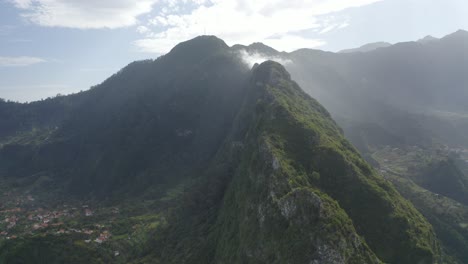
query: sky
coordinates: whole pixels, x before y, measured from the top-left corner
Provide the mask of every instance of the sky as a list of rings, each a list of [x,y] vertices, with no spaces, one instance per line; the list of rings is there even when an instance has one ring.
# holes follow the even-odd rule
[[[132,61],[156,58],[168,52],[176,44],[200,35],[215,35],[221,38],[229,45],[262,42],[280,51],[291,51],[301,48],[309,48],[333,51],[357,47],[368,43],[382,41],[393,43],[420,39],[428,35],[441,37],[461,29],[468,30],[468,1],[462,0],[167,0],[0,0],[0,98],[22,102],[28,102],[62,94],[75,93],[100,83]]]

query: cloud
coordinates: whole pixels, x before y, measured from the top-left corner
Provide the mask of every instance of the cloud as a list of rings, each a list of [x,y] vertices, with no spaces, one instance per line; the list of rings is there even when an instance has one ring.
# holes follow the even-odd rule
[[[258,53],[249,53],[245,50],[239,50],[239,55],[244,63],[250,68],[253,67],[256,63],[260,64],[263,62],[270,60],[275,61],[283,65],[287,65],[292,63],[292,61],[288,59],[286,59],[276,56],[269,56],[264,54]]]
[[[223,39],[229,44],[247,44],[260,41],[282,51],[290,51],[300,48],[314,48],[325,44],[324,40],[311,38],[299,33],[310,30],[323,33],[339,29],[339,25],[329,25],[321,23],[320,16],[340,11],[347,8],[367,5],[384,0],[228,0],[76,0],[7,0],[19,9],[21,16],[31,23],[48,27],[60,27],[86,29],[93,29],[106,28],[112,29],[133,26],[143,37],[133,42],[139,51],[155,53],[165,53],[178,43],[204,34],[215,35]]]
[[[326,15],[320,17],[321,23],[321,27],[316,29],[315,30],[316,33],[320,35],[326,34],[326,33],[334,31],[348,27],[350,24],[349,18],[343,17],[337,17],[334,15]]]
[[[269,38],[262,41],[265,44],[272,47],[278,48],[284,51],[293,51],[302,48],[314,48],[319,47],[326,44],[325,40],[319,39],[309,38],[298,35],[284,34],[277,38]]]
[[[144,26],[138,26],[137,28],[137,32],[141,34],[145,34],[151,31],[150,30],[148,27]]]
[[[138,23],[137,17],[151,11],[153,5],[159,0],[97,0],[9,0],[18,8],[22,10],[21,16],[31,22],[42,26],[87,29],[110,28],[112,29],[134,25]]]
[[[22,56],[18,57],[0,57],[0,67],[15,67],[28,66],[40,63],[46,62],[46,60],[41,58],[35,57]]]
[[[200,1],[188,0],[180,1],[169,0],[160,2],[156,5],[160,11],[145,26],[145,37],[133,43],[143,52],[165,53],[178,43],[202,34],[215,35],[222,38],[229,44],[249,44],[253,42],[260,41],[282,51],[290,51],[300,48],[313,48],[325,44],[324,40],[310,38],[298,32],[314,29],[322,30],[329,25],[322,25],[317,17],[350,8],[371,4],[382,0],[254,0],[212,0]],[[187,1],[194,7],[187,12]],[[335,26],[324,31],[340,28]],[[184,14],[179,10],[186,10]]]

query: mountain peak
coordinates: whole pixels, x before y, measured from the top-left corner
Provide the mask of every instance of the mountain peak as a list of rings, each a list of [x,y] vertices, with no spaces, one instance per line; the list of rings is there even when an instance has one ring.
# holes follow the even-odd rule
[[[177,45],[171,50],[169,54],[174,55],[178,57],[183,57],[184,60],[195,60],[212,55],[212,54],[227,50],[229,47],[224,41],[220,39],[215,36],[203,35],[204,36],[199,36],[187,41],[181,43]]]
[[[461,29],[458,30],[454,33],[452,34],[463,35],[468,35],[468,31]]]
[[[424,44],[430,43],[436,41],[440,40],[439,39],[434,37],[430,35],[427,36],[426,36],[423,38],[418,40],[417,42]]]
[[[264,44],[260,42],[255,42],[248,46],[249,49],[261,53],[269,55],[272,54],[277,54],[278,52],[278,51],[271,47]]]
[[[457,31],[442,38],[443,39],[453,39],[468,38],[468,31],[460,29],[460,30]]]
[[[189,40],[180,43],[173,48],[175,49],[179,48],[177,47],[192,45],[197,45],[201,44],[214,45],[221,47],[228,47],[226,43],[221,39],[213,35],[201,35]]]
[[[256,83],[261,83],[265,84],[274,85],[279,84],[280,80],[284,80],[291,81],[291,76],[286,70],[284,66],[277,62],[269,60],[271,61],[266,61],[262,63],[253,69],[253,78]]]
[[[340,53],[344,53],[363,52],[367,52],[375,50],[381,48],[383,48],[391,46],[393,44],[386,42],[374,42],[376,43],[372,43],[366,44],[358,48],[350,49],[346,49],[338,52]]]
[[[237,44],[233,46],[232,47],[233,50],[245,50],[247,53],[252,54],[256,53],[273,56],[279,54],[280,52],[271,47],[264,44],[260,42],[256,42],[254,43],[253,43],[248,46]]]

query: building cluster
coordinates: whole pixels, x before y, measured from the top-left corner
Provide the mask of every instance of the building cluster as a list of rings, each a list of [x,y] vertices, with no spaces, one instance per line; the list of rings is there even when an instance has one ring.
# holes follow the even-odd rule
[[[0,220],[0,234],[0,239],[10,240],[40,232],[41,233],[53,235],[82,234],[87,235],[89,239],[84,241],[88,243],[92,242],[98,244],[106,243],[111,237],[111,232],[103,225],[95,222],[92,227],[88,226],[81,228],[74,228],[67,225],[68,221],[77,218],[85,217],[86,218],[95,216],[96,212],[87,205],[71,206],[64,204],[54,209],[46,209],[39,206],[37,200],[31,195],[18,195],[12,192],[5,192],[0,199]],[[120,214],[120,210],[116,207],[111,207],[107,212],[113,215]]]

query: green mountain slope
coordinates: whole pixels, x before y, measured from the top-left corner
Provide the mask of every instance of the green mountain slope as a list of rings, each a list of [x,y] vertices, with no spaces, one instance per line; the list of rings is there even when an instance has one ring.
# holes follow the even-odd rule
[[[441,240],[446,257],[444,259],[444,263],[466,263],[468,260],[468,207],[446,197],[432,193],[420,187],[410,180],[390,174],[389,177],[398,189],[401,194],[408,198],[433,226],[438,238]]]
[[[370,163],[380,169],[384,175],[391,172],[393,181],[401,194],[414,203],[434,227],[445,248],[458,256],[453,263],[467,263],[465,254],[467,241],[464,224],[467,220],[465,213],[454,217],[450,214],[439,214],[440,206],[429,206],[435,203],[431,196],[440,197],[452,201],[450,207],[459,202],[466,205],[468,173],[466,169],[468,162],[468,133],[467,104],[468,96],[466,87],[468,63],[468,32],[461,30],[440,39],[428,38],[423,41],[401,43],[365,52],[357,52],[346,54],[304,49],[289,53],[275,52],[259,45],[243,47],[236,47],[255,57],[264,57],[277,58],[288,62],[285,66],[302,88],[326,107],[344,131],[345,135]],[[409,192],[416,187],[428,192],[417,199],[414,198],[424,192]],[[459,155],[456,163],[451,158]]]
[[[288,73],[278,63],[266,62],[254,69],[251,86],[235,125],[235,131],[224,147],[232,150],[222,150],[216,164],[230,164],[226,170],[231,176],[226,179],[214,169],[204,183],[205,188],[196,194],[195,205],[183,206],[173,219],[173,225],[155,248],[165,245],[168,250],[159,255],[163,262],[246,263],[378,263],[382,260],[389,263],[434,263],[438,261],[438,246],[431,227],[419,213],[393,189],[391,185],[377,176],[343,137],[340,131],[325,109],[301,90],[290,78]],[[214,198],[200,198],[200,193],[213,193]],[[225,153],[235,153],[225,158]]]
[[[391,181],[402,195],[413,203],[416,208],[421,212],[432,225],[448,257],[444,262],[451,263],[466,263],[468,259],[468,211],[465,196],[466,176],[457,168],[466,162],[458,160],[456,156],[448,157],[446,152],[440,150],[429,152],[425,149],[415,147],[403,149],[387,147],[372,154],[372,158],[381,169],[384,176]]]
[[[280,64],[269,61],[248,70],[234,51],[215,37],[200,37],[176,46],[170,53],[156,60],[133,63],[100,85],[79,95],[80,100],[52,130],[46,133],[30,133],[19,139],[12,139],[0,147],[0,178],[25,194],[44,195],[90,199],[105,211],[111,206],[123,207],[121,217],[101,215],[94,218],[78,217],[61,225],[95,229],[97,220],[101,233],[104,225],[115,235],[100,248],[97,243],[86,244],[83,232],[73,235],[51,229],[53,233],[31,230],[18,240],[0,240],[0,260],[8,263],[21,255],[25,264],[41,255],[41,263],[65,262],[68,256],[56,255],[59,249],[83,252],[83,258],[71,254],[68,263],[106,263],[112,259],[115,248],[125,252],[116,263],[420,263],[440,263],[439,246],[431,226],[417,210],[397,193],[391,184],[376,174],[345,138],[341,130],[322,106],[303,91]],[[45,245],[53,245],[49,251],[40,251]],[[24,228],[28,231],[31,225],[28,221]]]
[[[220,40],[213,37],[201,37],[189,42],[180,44],[169,54],[153,61],[134,62],[98,86],[80,95],[86,98],[47,138],[38,144],[20,144],[14,142],[0,150],[0,173],[10,177],[30,177],[40,172],[48,174],[67,191],[77,194],[92,194],[105,197],[117,193],[137,192],[153,184],[172,184],[201,167],[213,156],[229,129],[240,102],[248,70],[244,65],[229,52],[229,48]],[[200,46],[206,47],[206,54],[201,51]],[[186,54],[194,54],[191,58]]]

